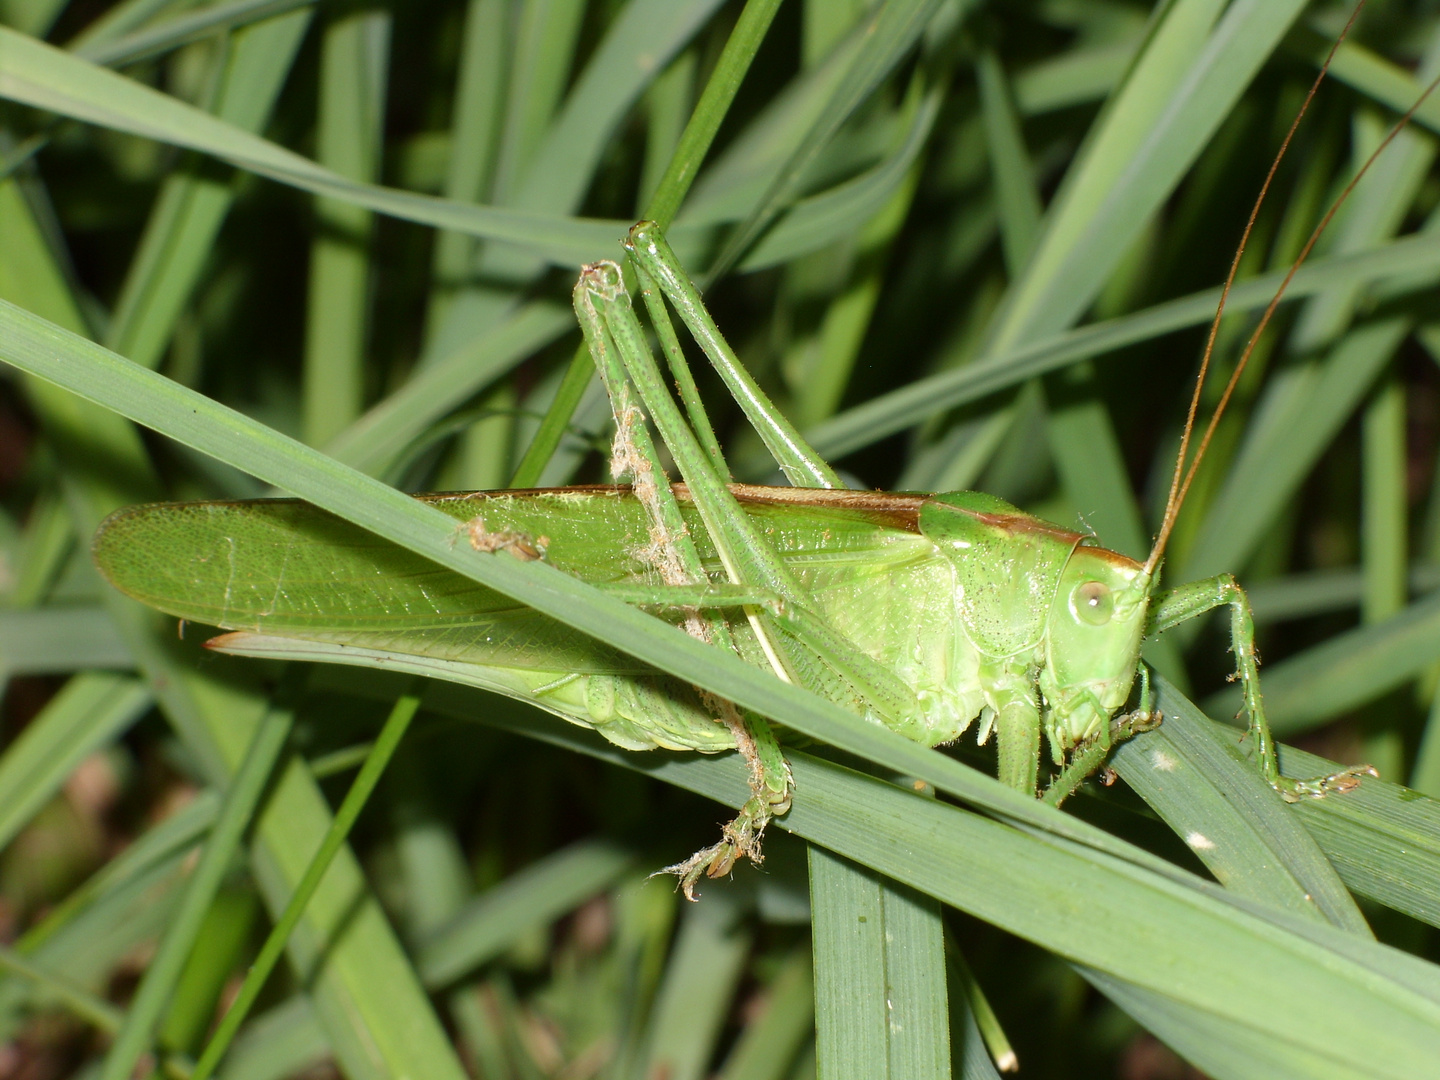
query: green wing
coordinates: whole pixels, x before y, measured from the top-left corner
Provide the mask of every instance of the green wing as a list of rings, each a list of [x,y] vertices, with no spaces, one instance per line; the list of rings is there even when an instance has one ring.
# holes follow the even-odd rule
[[[635,672],[635,661],[503,596],[308,504],[289,500],[149,504],[120,511],[103,523],[92,545],[96,564],[115,587],[150,606],[186,620],[224,628],[469,663],[581,674]],[[548,563],[593,583],[656,580],[640,553],[649,541],[644,510],[625,488],[578,488],[514,493],[504,492],[422,496],[427,502],[457,519],[457,543],[466,543],[466,524],[479,518],[487,532],[516,531],[543,545]],[[823,505],[786,505],[778,494],[774,500],[750,499],[746,506],[797,568],[822,578],[913,556],[918,536],[867,510]],[[692,529],[705,555],[712,555],[697,516]]]
[[[179,618],[214,626],[466,662],[581,673],[634,671],[635,662],[514,601],[305,503],[283,499],[251,502],[164,504],[131,508],[112,515],[97,533],[92,550],[99,570],[123,593]],[[627,558],[626,532],[611,516],[608,534],[613,545],[587,544],[597,558],[591,580],[617,580],[642,567]],[[465,543],[462,523],[478,516],[473,501],[454,496],[431,499],[437,507],[457,517],[457,543]],[[573,564],[581,548],[563,516],[551,514],[545,524],[556,525],[554,544]],[[495,531],[523,527],[503,507],[486,502],[485,527]]]

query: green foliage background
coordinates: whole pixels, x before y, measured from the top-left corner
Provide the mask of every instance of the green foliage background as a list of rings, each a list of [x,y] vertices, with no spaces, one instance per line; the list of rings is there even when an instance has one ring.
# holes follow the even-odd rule
[[[468,558],[447,520],[396,492],[603,481],[606,405],[576,349],[567,291],[580,263],[608,256],[638,214],[660,217],[740,353],[819,449],[863,485],[911,490],[984,489],[1137,555],[1156,527],[1201,342],[1251,198],[1347,10],[1286,0],[964,2],[960,0],[426,0],[388,4],[266,0],[0,1],[0,361],[1,553],[0,667],[8,680],[0,772],[1,1032],[27,1075],[128,1077],[143,1050],[165,1075],[187,1076],[218,1010],[301,877],[401,683],[380,673],[316,667],[304,681],[257,663],[219,661],[98,583],[86,540],[109,510],[143,500],[295,493],[781,722],[814,742],[794,752],[796,805],[767,839],[767,859],[684,906],[650,871],[705,844],[746,788],[736,759],[623,752],[533,710],[449,684],[427,686],[422,711],[223,1066],[221,1076],[461,1077],[770,1078],[995,1075],[978,1030],[1006,1029],[1026,1076],[1178,1076],[1173,1050],[1213,1077],[1426,1077],[1439,1071],[1440,721],[1432,718],[1440,656],[1440,563],[1437,101],[1428,101],[1366,176],[1302,270],[1220,428],[1167,558],[1172,582],[1233,570],[1252,591],[1273,726],[1326,758],[1374,761],[1385,777],[1349,795],[1286,808],[1257,780],[1227,719],[1235,710],[1221,625],[1175,634],[1151,650],[1167,722],[1114,755],[1122,785],[1086,791],[1059,814],[998,786],[984,751],[927,752],[536,564]],[[1335,194],[1440,68],[1440,10],[1375,0],[1340,49],[1246,249],[1216,354],[1225,374],[1294,255]],[[758,444],[703,375],[713,416],[744,479],[770,477]],[[1285,770],[1312,776],[1326,764],[1295,749]]]

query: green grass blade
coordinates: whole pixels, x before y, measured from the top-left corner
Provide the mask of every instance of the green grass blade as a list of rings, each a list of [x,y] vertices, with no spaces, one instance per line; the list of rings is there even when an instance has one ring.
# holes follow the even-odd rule
[[[1363,592],[1362,572],[1354,567],[1331,570],[1312,571],[1256,582],[1246,588],[1257,625],[1343,610],[1360,605]],[[1416,591],[1427,591],[1434,586],[1427,581],[1425,587],[1419,587]],[[1418,586],[1417,575],[1412,575],[1412,582]],[[1421,573],[1427,573],[1423,568],[1416,568]]]
[[[196,1064],[192,1080],[206,1080],[215,1070],[286,947],[348,835],[419,707],[419,694],[409,693],[398,700],[335,816],[320,846],[311,859],[235,997]],[[224,819],[216,825],[217,834]]]
[[[1433,798],[1440,797],[1440,720],[1436,720],[1440,712],[1436,706],[1436,699],[1432,698],[1429,712],[1412,767],[1409,783],[1410,787]]]
[[[0,760],[0,848],[8,844],[41,807],[58,792],[75,767],[90,754],[110,744],[149,709],[152,700],[144,686],[130,677],[96,672],[74,676],[6,749]]]
[[[649,1050],[644,1041],[648,1035],[646,1022],[667,965],[667,957],[673,946],[673,932],[681,900],[672,884],[637,873],[612,893],[613,910],[616,918],[615,955],[623,966],[614,997],[614,1024],[612,1028],[619,1045],[603,1075],[612,1080],[621,1080],[641,1073],[643,1056]]]
[[[662,178],[674,156],[694,105],[697,62],[694,46],[679,54],[651,84],[645,94],[644,103],[647,127],[644,158],[638,186],[638,205],[642,207],[653,200]]]
[[[913,162],[884,206],[871,216],[867,210],[852,218],[868,222],[856,237],[842,239],[829,250],[790,269],[788,293],[797,311],[810,306],[812,296],[826,305],[812,326],[809,320],[792,330],[779,365],[795,401],[790,410],[801,429],[814,425],[835,413],[850,384],[867,335],[874,324],[884,281],[884,272],[897,239],[909,218],[922,171]],[[757,245],[756,253],[766,248],[776,229]],[[911,79],[911,95],[921,90],[920,80]],[[786,220],[799,218],[799,206]]]
[[[1278,621],[1345,610],[1360,606],[1363,593],[1363,580],[1360,568],[1309,571],[1258,582],[1248,587],[1247,591],[1257,622]],[[1416,594],[1428,593],[1440,586],[1440,569],[1428,563],[1415,563],[1407,573],[1407,589]]]
[[[1009,348],[1066,329],[1084,313],[1153,212],[1170,193],[1301,9],[1298,0],[1247,0],[1233,5],[1216,21],[1221,6],[1212,0],[1182,0],[1168,7],[1117,95],[1110,103],[1048,211],[1043,235],[1023,279],[1016,284],[990,340],[991,351]]]
[[[101,1069],[100,1080],[124,1080],[132,1074],[142,1054],[148,1050],[163,1009],[168,1004],[209,909],[230,866],[289,735],[294,715],[287,708],[272,709],[257,727],[252,742],[228,792],[197,865],[188,882],[156,954],[143,977]]]
[[[928,140],[943,96],[937,90],[914,100],[918,103],[903,138],[883,160],[862,174],[815,195],[797,201],[741,258],[738,269],[742,272],[751,272],[791,261],[854,235],[857,225],[874,219],[905,185],[912,168]]]
[[[1362,621],[1375,624],[1396,614],[1405,606],[1408,591],[1407,552],[1408,544],[1406,450],[1406,396],[1404,386],[1392,375],[1383,379],[1372,401],[1366,406],[1362,419],[1363,494],[1362,513],[1362,571],[1364,582]]]
[[[78,51],[88,45],[107,43],[144,25],[164,13],[169,8],[181,9],[192,5],[196,0],[121,0],[88,24],[66,44],[73,51]],[[17,27],[33,36],[44,37],[44,33]]]
[[[495,330],[428,366],[334,437],[326,447],[331,456],[371,475],[387,475],[428,428],[514,366],[574,328],[573,317],[565,306],[539,299],[518,309]]]
[[[952,1030],[958,1029],[957,1057],[964,1080],[994,1080],[1000,1071],[1013,1072],[1018,1068],[1018,1058],[991,1005],[951,935],[947,952],[949,978],[960,990],[952,999]],[[959,1024],[955,1023],[954,1017],[964,1017]]]
[[[1078,46],[1050,60],[1041,61],[1019,70],[1014,79],[1016,106],[1023,115],[1032,116],[1104,99],[1121,83],[1142,41],[1138,36],[1128,36],[1120,41],[1097,44],[1092,47]]]
[[[395,858],[403,903],[398,912],[404,936],[412,942],[426,939],[457,917],[472,889],[472,877],[460,836],[444,813],[444,802],[434,789],[434,776],[439,772],[425,753],[422,739],[416,732],[393,764],[381,798],[391,828],[388,846]]]
[[[321,1064],[330,1054],[330,1049],[307,995],[298,994],[254,1018],[237,1036],[220,1076],[222,1080],[282,1080],[306,1069]]]
[[[821,1074],[846,1080],[878,1077],[949,1076],[950,1052],[943,930],[938,903],[813,846],[809,854],[816,980],[817,1061]]]
[[[431,990],[449,986],[500,954],[525,932],[546,924],[577,907],[581,902],[612,885],[633,862],[632,855],[608,843],[581,841],[506,879],[503,883],[469,902],[449,923],[425,939],[416,950],[416,963],[422,979]]]
[[[248,957],[251,941],[260,913],[260,901],[254,891],[242,885],[220,888],[206,913],[196,936],[196,944],[180,972],[172,997],[156,1036],[157,1044],[178,1053],[190,1054],[198,1049],[215,1016],[215,1011],[236,969]]]
[[[1362,292],[1361,282],[1341,282],[1305,302],[1290,345],[1299,355],[1329,347],[1329,356],[1301,361],[1279,374],[1260,401],[1245,442],[1185,561],[1185,572],[1203,566],[1242,567],[1329,443],[1411,327],[1400,315],[1353,328],[1349,325]],[[1434,156],[1433,140],[1411,131],[1402,136],[1362,179],[1336,226],[1331,249],[1342,253],[1370,248],[1394,234]],[[1374,563],[1376,534],[1367,535],[1368,563],[1386,578],[1384,597],[1377,595],[1376,616],[1404,598],[1403,550],[1394,545],[1405,529],[1396,530],[1397,507],[1391,478],[1387,524],[1380,527],[1391,535],[1379,564]],[[1305,437],[1291,440],[1286,427],[1304,417]],[[1356,149],[1359,154],[1380,141],[1378,129]],[[1375,524],[1373,503],[1368,509],[1366,530]],[[1380,489],[1367,482],[1367,499]],[[1360,124],[1360,133],[1375,125]]]
[[[1080,973],[1098,989],[1190,1062],[1205,1070],[1205,1074],[1243,1080],[1275,1080],[1325,1075],[1331,1066],[1322,1055],[1307,1052],[1304,1047],[1281,1046],[1262,1032],[1233,1025],[1218,1024],[1157,996],[1144,996],[1136,993],[1133,988],[1101,972],[1081,968]],[[1341,1068],[1338,1073],[1358,1077],[1366,1075],[1365,1071]]]
[[[1278,800],[1252,763],[1241,752],[1235,732],[1220,732],[1163,678],[1158,678],[1156,706],[1166,717],[1159,729],[1123,743],[1111,759],[1114,769],[1147,801],[1227,889],[1271,905],[1369,936],[1369,927],[1328,861],[1292,812]]]
[[[313,4],[316,0],[231,0],[227,3],[211,3],[200,10],[113,38],[108,35],[91,37],[72,46],[76,55],[97,65],[122,66],[150,58],[229,29],[240,29],[249,24],[281,15]]]
[[[1178,182],[1299,9],[1296,3],[1234,4],[1211,34],[1220,7],[1209,0],[1182,0],[1166,10],[1122,88],[1088,138],[1090,142],[1051,205],[1043,235],[1025,276],[1015,284],[990,341],[990,350],[1004,349],[1068,327],[1092,304],[1154,210]],[[1091,372],[1084,367],[1063,383],[1052,379],[1051,439],[1057,466],[1070,499],[1110,547],[1135,557],[1148,549],[1148,537],[1130,487],[1115,434]]]
[[[1350,800],[1308,800],[1296,806],[1295,813],[1320,844],[1350,889],[1434,926],[1440,926],[1440,817],[1440,802],[1394,783],[1366,779]],[[1334,763],[1294,748],[1281,746],[1281,766],[1286,776],[1312,776],[1334,769]]]
[[[855,239],[848,279],[830,303],[813,335],[791,344],[791,353],[781,362],[795,394],[793,411],[798,425],[804,429],[834,414],[847,391],[867,335],[874,322],[883,285],[882,269],[910,212],[918,185],[919,171],[913,165],[891,197]],[[790,358],[798,352],[803,362],[791,365]],[[842,242],[840,246],[848,251],[849,245]]]
[[[105,339],[106,345],[148,368],[156,366],[169,343],[176,325],[211,258],[216,238],[236,197],[231,180],[208,175],[194,159],[165,179],[124,283]],[[224,63],[212,106],[215,117],[248,132],[259,132],[267,123],[311,21],[310,12],[298,12],[237,31],[226,50],[216,58]]]
[[[73,332],[83,334],[89,329],[58,263],[50,257],[48,241],[32,210],[29,195],[14,175],[0,180],[0,251],[5,255],[0,260],[0,295]]]
[[[517,206],[571,209],[583,193],[598,160],[603,141],[649,79],[654,67],[683,45],[715,7],[709,0],[685,4],[634,0],[612,26],[526,172],[532,178],[518,189]],[[710,143],[775,9],[769,2],[747,9],[734,32],[658,187],[649,216],[672,217]],[[539,476],[580,398],[579,372],[573,368],[564,393],[557,397],[516,475],[516,482]],[[631,32],[640,25],[647,27],[643,36]],[[638,46],[643,56],[631,55]]]
[[[677,1080],[700,1080],[709,1074],[709,1063],[752,943],[751,934],[735,891],[717,883],[705,888],[704,902],[686,907],[652,1014],[644,1065],[638,1075],[663,1076]]]
[[[939,5],[937,0],[885,0],[856,32],[865,42],[835,87],[835,91],[798,144],[788,154],[786,160],[764,194],[726,244],[708,272],[711,279],[724,274],[732,266],[793,199],[810,167],[843,123],[910,50]]]
[[[73,537],[68,517],[58,495],[44,491],[31,508],[13,558],[14,580],[5,597],[9,605],[16,608],[33,608],[43,601],[73,549]]]
[[[583,0],[519,0],[510,7],[505,44],[503,100],[494,104],[500,112],[492,176],[483,201],[502,206],[518,205],[531,178],[527,169],[552,122],[570,76],[584,9]],[[515,248],[476,244],[471,262],[461,274],[461,289],[445,303],[439,318],[432,324],[422,365],[432,364],[464,342],[486,334],[515,302],[515,294],[544,269],[544,261]],[[552,187],[555,182],[547,177],[541,182]],[[579,179],[583,190],[589,174]]]
[[[1219,290],[1209,289],[1135,313],[1092,324],[987,357],[969,366],[924,378],[841,413],[806,434],[821,453],[834,457],[858,449],[955,406],[977,400],[1030,378],[1100,354],[1191,326],[1204,324],[1213,317]],[[1431,282],[1440,262],[1432,237],[1421,235],[1400,240],[1368,254],[1340,256],[1310,263],[1298,273],[1286,295],[1293,299],[1319,291],[1339,281],[1422,274]],[[1284,275],[1269,274],[1235,286],[1226,304],[1229,312],[1265,307]]]
[[[1426,80],[1376,54],[1354,38],[1341,44],[1330,66],[1330,76],[1339,82],[1344,83],[1397,113],[1403,113],[1416,103],[1424,89]],[[1440,102],[1432,97],[1421,105],[1415,116],[1415,121],[1435,132],[1440,132]],[[1331,49],[1332,42],[1309,31],[1302,31],[1308,53],[1318,66]]]
[[[62,976],[50,972],[9,948],[0,947],[0,969],[34,984],[37,999],[59,1001],[79,1017],[107,1034],[119,1029],[122,1015],[118,1007]]]
[[[1092,529],[1102,545],[1138,560],[1149,550],[1149,538],[1129,484],[1123,455],[1107,405],[1102,398],[1093,364],[1083,361],[1068,372],[1046,380],[1048,412],[1047,428],[1052,456],[1066,494],[1078,512],[1080,520],[1069,525]]]
[[[539,210],[571,212],[576,208],[616,127],[656,75],[714,13],[720,0],[630,0],[609,28],[530,161],[525,164],[525,179],[508,201],[517,206]]]
[[[507,242],[562,265],[580,265],[613,250],[615,237],[624,231],[618,224],[466,204],[348,181],[273,143],[251,135],[164,94],[74,58],[23,35],[0,29],[0,97],[208,154],[277,181],[404,219]]]
[[[86,121],[211,154],[238,167],[314,193],[399,218],[501,242],[555,264],[576,267],[613,253],[614,238],[624,232],[622,223],[561,217],[545,212],[467,204],[351,181],[272,143],[249,135],[146,87],[64,56],[26,37],[0,31],[0,96]],[[892,166],[873,176],[870,183],[848,185],[822,201],[820,195],[795,219],[796,237],[783,238],[786,247],[822,245],[834,237],[840,213],[854,213],[855,205],[880,207],[903,171]],[[680,227],[671,238],[683,251],[700,238],[701,232]],[[681,152],[693,149],[682,142]]]
[[[582,340],[576,350],[554,396],[511,479],[509,487],[526,488],[536,486],[559,446],[586,392],[598,377],[587,346]],[[568,324],[569,312],[565,316]]]
[[[0,9],[0,14],[6,23],[23,32],[37,36],[44,36],[65,7],[65,0],[6,0],[4,7]]]
[[[992,49],[982,52],[977,62],[977,68],[993,184],[999,215],[1007,268],[1013,280],[1020,275],[1038,238],[1042,209],[1022,131],[999,56]]]
[[[1062,955],[1201,1010],[1216,1022],[1262,1032],[1281,1049],[1307,1058],[1319,1049],[1333,1067],[1358,1075],[1405,1075],[1406,1064],[1398,1041],[1400,1016],[1388,995],[1417,993],[1440,1008],[1440,986],[1432,966],[1351,934],[1230,897],[1223,890],[1191,879],[1170,881],[1102,859],[1104,870],[1067,845],[1050,843],[792,751],[798,795],[792,812],[778,825],[1026,937],[1033,936]],[[516,729],[669,780],[737,806],[747,795],[739,760],[626,754],[569,725],[518,711],[513,718],[492,710],[486,721],[516,725]],[[457,688],[436,688],[429,703],[447,713],[475,715],[472,695]],[[1427,1021],[1416,1018],[1414,1053],[1440,1038],[1440,1016]],[[1370,1009],[1388,1038],[1379,1060],[1368,1024],[1349,1009]],[[1122,922],[1104,919],[1103,912],[1127,911]],[[1333,963],[1360,967],[1341,977]],[[1232,977],[1241,963],[1248,974],[1243,984]],[[1205,940],[1202,951],[1183,943]]]
[[[779,0],[748,0],[707,84],[641,217],[667,228],[696,178],[697,173],[779,6]],[[545,467],[554,454],[587,387],[594,381],[593,364],[583,343],[572,360],[561,387],[529,445],[513,477],[511,486],[524,488],[538,482]]]
[[[648,200],[642,217],[668,229],[697,176],[701,165],[778,9],[780,0],[748,0],[684,129],[652,196]]]
[[[413,971],[350,851],[342,846],[289,941],[289,961],[307,988],[338,1065],[350,1076],[380,1079],[395,1075],[421,1075],[447,1080],[461,1080],[465,1073]],[[279,918],[334,821],[327,802],[302,762],[293,758],[283,765],[257,826],[249,864],[271,917]],[[266,703],[234,687],[192,680],[191,687],[226,776],[233,773]]]
[[[453,103],[444,189],[446,198],[460,202],[484,202],[490,191],[503,112],[507,51],[506,21],[508,8],[504,0],[470,0],[466,13]],[[446,305],[467,278],[475,251],[475,240],[463,233],[443,231],[436,236],[432,268],[434,280],[427,313],[427,328],[433,334],[440,324]]]
[[[498,205],[539,213],[570,213],[578,208],[614,130],[664,63],[684,45],[715,8],[715,0],[631,0],[613,22],[560,107],[556,107],[566,83],[583,5],[575,0],[533,0],[520,7],[506,115],[497,162],[494,196]],[[512,293],[544,270],[543,262],[512,247],[485,246],[474,271],[486,284],[472,290],[471,303],[453,306],[439,337],[452,342],[458,335],[483,332],[513,300]]]
[[[695,185],[681,218],[684,223],[719,223],[743,218],[776,180],[797,145],[836,95],[867,40],[863,28],[858,28],[836,44],[824,61],[785,86],[780,95],[748,123],[697,178],[703,154],[690,160],[682,178]],[[715,104],[728,106],[778,5],[776,0],[752,0],[747,9],[755,8],[756,18],[740,20],[730,40],[737,41],[734,66],[717,88]],[[700,134],[710,134],[703,147],[707,149],[721,118],[707,108],[708,84],[691,122],[704,125]],[[687,140],[684,136],[677,157],[686,150]],[[665,227],[661,219],[649,213],[645,215]],[[722,70],[719,66],[710,82],[715,83]],[[672,212],[683,201],[673,198]]]
[[[16,950],[43,970],[76,983],[92,993],[104,993],[110,973],[126,954],[152,941],[164,930],[184,876],[188,844],[178,850],[168,849],[127,868],[128,873],[112,875],[84,906],[70,910],[60,924],[40,927],[18,943]],[[31,988],[9,978],[0,980],[0,1029],[9,1039],[17,1034],[22,1011],[30,1002]]]
[[[1371,249],[1394,236],[1414,201],[1436,155],[1435,139],[1413,129],[1402,130],[1362,177],[1324,238],[1329,254]],[[1298,355],[1329,344],[1350,325],[1363,291],[1359,283],[1346,283],[1305,301],[1288,345]],[[1380,118],[1362,111],[1354,117],[1356,172],[1361,168],[1389,129]]]
[[[219,812],[220,798],[214,791],[207,790],[200,793],[186,806],[142,835],[122,853],[99,870],[24,934],[18,945],[23,952],[33,952],[96,903],[103,903],[111,893],[148,874],[161,864],[184,856],[212,826]]]
[[[807,949],[800,947],[793,952],[767,987],[764,1010],[747,1023],[718,1076],[718,1080],[783,1080],[801,1045],[813,1031],[814,1003],[814,984],[811,961]]]
[[[660,67],[694,34],[714,10],[716,0],[631,0],[615,19],[554,118],[561,91],[565,89],[583,5],[570,0],[536,0],[519,8],[505,121],[499,135],[494,184],[495,200],[503,205],[547,213],[573,211],[587,190],[612,133]],[[532,256],[519,257],[515,249],[490,246],[482,250],[474,271],[488,284],[466,290],[435,324],[427,364],[488,330],[513,300],[513,290],[544,269]],[[557,405],[556,421],[543,429],[548,437],[570,420],[570,414],[557,411],[570,403],[568,396]],[[547,462],[554,448],[540,444],[522,472],[535,472],[542,456]],[[615,252],[608,244],[585,262]]]
[[[372,213],[362,208],[321,198],[315,205],[319,232],[312,243],[303,384],[303,433],[310,445],[323,445],[360,415],[364,389],[364,367],[371,295],[369,247],[372,231]],[[362,182],[374,182],[379,174],[389,57],[390,17],[382,12],[369,11],[336,19],[326,26],[322,46],[317,147],[318,162],[340,175]]]
[[[495,178],[495,201],[503,202],[517,193],[521,178],[552,118],[566,86],[584,7],[583,0],[520,0],[513,12],[514,26],[504,125],[501,131]]]
[[[864,16],[868,5],[861,0],[804,0],[801,29],[802,37],[802,63],[805,68],[812,68],[823,61],[831,51]]]
[[[1002,1074],[998,1071],[986,1046],[980,1030],[972,1013],[967,1009],[964,1014],[964,1023],[960,1030],[963,1043],[959,1049],[959,1063],[961,1080],[1001,1080]]]
[[[816,974],[817,1070],[834,1077],[886,1077],[890,1075],[886,994],[890,987],[886,974],[884,887],[879,877],[822,849],[810,847],[809,860],[812,895],[812,929]]]
[[[92,668],[130,669],[134,664],[132,651],[105,609],[99,605],[61,605],[29,610],[0,611],[0,669],[10,674],[58,674]]]

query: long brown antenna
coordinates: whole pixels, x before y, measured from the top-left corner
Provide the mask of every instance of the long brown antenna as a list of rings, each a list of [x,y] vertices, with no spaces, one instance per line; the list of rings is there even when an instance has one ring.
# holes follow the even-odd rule
[[[1190,485],[1235,387],[1257,343],[1295,274],[1308,256],[1318,238],[1380,151],[1386,147],[1429,94],[1429,88],[1411,108],[1366,162],[1335,202],[1312,234],[1270,303],[1245,348],[1205,431],[1187,471],[1186,460],[1204,386],[1227,301],[1249,239],[1273,180],[1299,125],[1327,74],[1337,50],[1349,34],[1367,1],[1359,0],[1339,36],[1335,40],[1308,91],[1272,163],[1253,205],[1228,272],[1207,338],[1182,434],[1162,524],[1145,566],[1146,575],[1153,574],[1161,558]]]
[[[1220,418],[1231,397],[1245,366],[1292,279],[1329,223],[1377,157],[1410,121],[1417,110],[1440,85],[1439,75],[1427,87],[1414,104],[1392,128],[1337,198],[1310,236],[1297,259],[1292,265],[1275,296],[1267,307],[1256,329],[1249,340],[1223,392],[1214,414],[1208,424],[1179,490],[1175,508],[1177,514],[1216,429]],[[1161,547],[1173,521],[1172,517],[1157,543],[1157,549]],[[1152,552],[1152,561],[1159,558]]]

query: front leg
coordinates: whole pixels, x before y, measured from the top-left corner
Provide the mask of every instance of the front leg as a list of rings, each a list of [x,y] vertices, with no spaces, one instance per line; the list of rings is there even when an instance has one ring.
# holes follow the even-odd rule
[[[1294,802],[1303,797],[1318,797],[1355,788],[1363,776],[1379,776],[1372,766],[1358,766],[1332,775],[1301,780],[1284,777],[1280,773],[1275,744],[1266,720],[1259,683],[1253,619],[1247,596],[1231,574],[1221,575],[1179,587],[1159,596],[1152,612],[1148,634],[1157,634],[1219,607],[1230,606],[1232,649],[1236,656],[1237,668],[1236,677],[1241,681],[1250,736],[1253,740],[1264,777],[1286,801]]]
[[[1099,770],[1115,745],[1138,734],[1158,727],[1163,718],[1160,712],[1154,710],[1149,668],[1142,663],[1139,670],[1141,685],[1139,707],[1134,711],[1115,716],[1111,720],[1091,742],[1080,747],[1059,775],[1054,778],[1042,796],[1043,801],[1057,807],[1079,788],[1081,784]]]
[[[987,703],[994,712],[993,725],[997,738],[998,778],[1002,783],[1033,797],[1037,794],[1042,725],[1036,675],[1028,663],[1011,658],[987,659],[981,661],[979,676]],[[982,725],[979,741],[984,743],[989,729]]]

